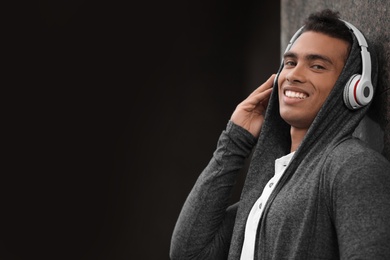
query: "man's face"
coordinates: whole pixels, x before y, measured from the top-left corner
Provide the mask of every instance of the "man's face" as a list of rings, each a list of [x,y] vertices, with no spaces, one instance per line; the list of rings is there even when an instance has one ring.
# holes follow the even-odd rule
[[[334,86],[344,66],[348,53],[349,44],[343,40],[331,37],[321,33],[309,31],[303,33],[295,42],[291,49],[284,56],[284,67],[280,74],[278,81],[280,110],[281,117],[289,124],[294,127],[302,129],[308,129]]]

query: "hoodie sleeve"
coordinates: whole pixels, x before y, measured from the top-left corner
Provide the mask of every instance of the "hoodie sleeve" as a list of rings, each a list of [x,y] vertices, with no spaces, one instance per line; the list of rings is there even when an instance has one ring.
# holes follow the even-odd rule
[[[339,156],[336,160],[340,166],[334,180],[332,194],[334,223],[336,230],[339,247],[340,259],[390,259],[390,163],[383,157],[379,154],[371,150],[364,149],[360,146],[354,146],[337,155]],[[341,157],[343,161],[339,161]]]
[[[212,158],[207,166],[202,172],[187,198],[177,221],[172,237],[170,253],[171,259],[226,259],[228,253],[236,212],[238,207],[237,203],[229,207],[229,203],[232,189],[236,181],[237,174],[239,173],[257,140],[247,131],[229,121],[226,130],[222,132],[215,151]]]

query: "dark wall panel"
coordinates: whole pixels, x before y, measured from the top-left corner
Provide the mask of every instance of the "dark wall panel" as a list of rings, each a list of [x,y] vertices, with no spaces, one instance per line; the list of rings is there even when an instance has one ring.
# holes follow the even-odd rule
[[[280,4],[276,1],[265,4],[260,1],[143,1],[79,1],[40,1],[39,7],[20,6],[11,27],[15,43],[12,53],[13,91],[11,126],[9,155],[11,168],[4,178],[3,224],[0,248],[1,259],[110,259],[168,259],[171,235],[181,207],[196,179],[211,157],[220,134],[237,104],[279,68]],[[239,186],[233,198],[237,199]]]

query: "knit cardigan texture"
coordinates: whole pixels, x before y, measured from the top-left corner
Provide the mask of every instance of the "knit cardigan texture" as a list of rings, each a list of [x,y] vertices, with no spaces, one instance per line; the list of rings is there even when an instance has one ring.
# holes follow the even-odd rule
[[[254,259],[390,259],[390,163],[380,154],[369,148],[364,142],[352,137],[352,133],[367,112],[369,106],[356,110],[348,110],[343,101],[344,86],[351,76],[361,72],[360,48],[355,38],[350,53],[342,72],[334,87],[312,124],[266,204],[263,215],[258,226]],[[290,127],[279,115],[278,86],[275,82],[260,135],[257,140],[247,131],[229,121],[226,129],[222,132],[212,159],[199,177],[187,199],[178,218],[172,237],[170,255],[172,259],[240,259],[241,250],[243,243],[246,220],[253,205],[261,194],[267,182],[274,174],[274,160],[289,153],[291,145],[290,134]],[[229,206],[231,193],[239,173],[249,156],[251,160],[239,202]],[[372,80],[375,88],[377,79],[377,65],[374,50],[369,48],[372,61]]]

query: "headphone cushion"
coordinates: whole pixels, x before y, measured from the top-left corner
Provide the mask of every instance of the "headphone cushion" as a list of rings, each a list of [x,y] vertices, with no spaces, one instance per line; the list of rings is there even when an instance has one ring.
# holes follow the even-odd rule
[[[347,107],[352,110],[362,107],[359,103],[356,96],[356,88],[361,78],[361,75],[359,74],[355,74],[350,78],[345,87],[343,96],[344,102]]]

